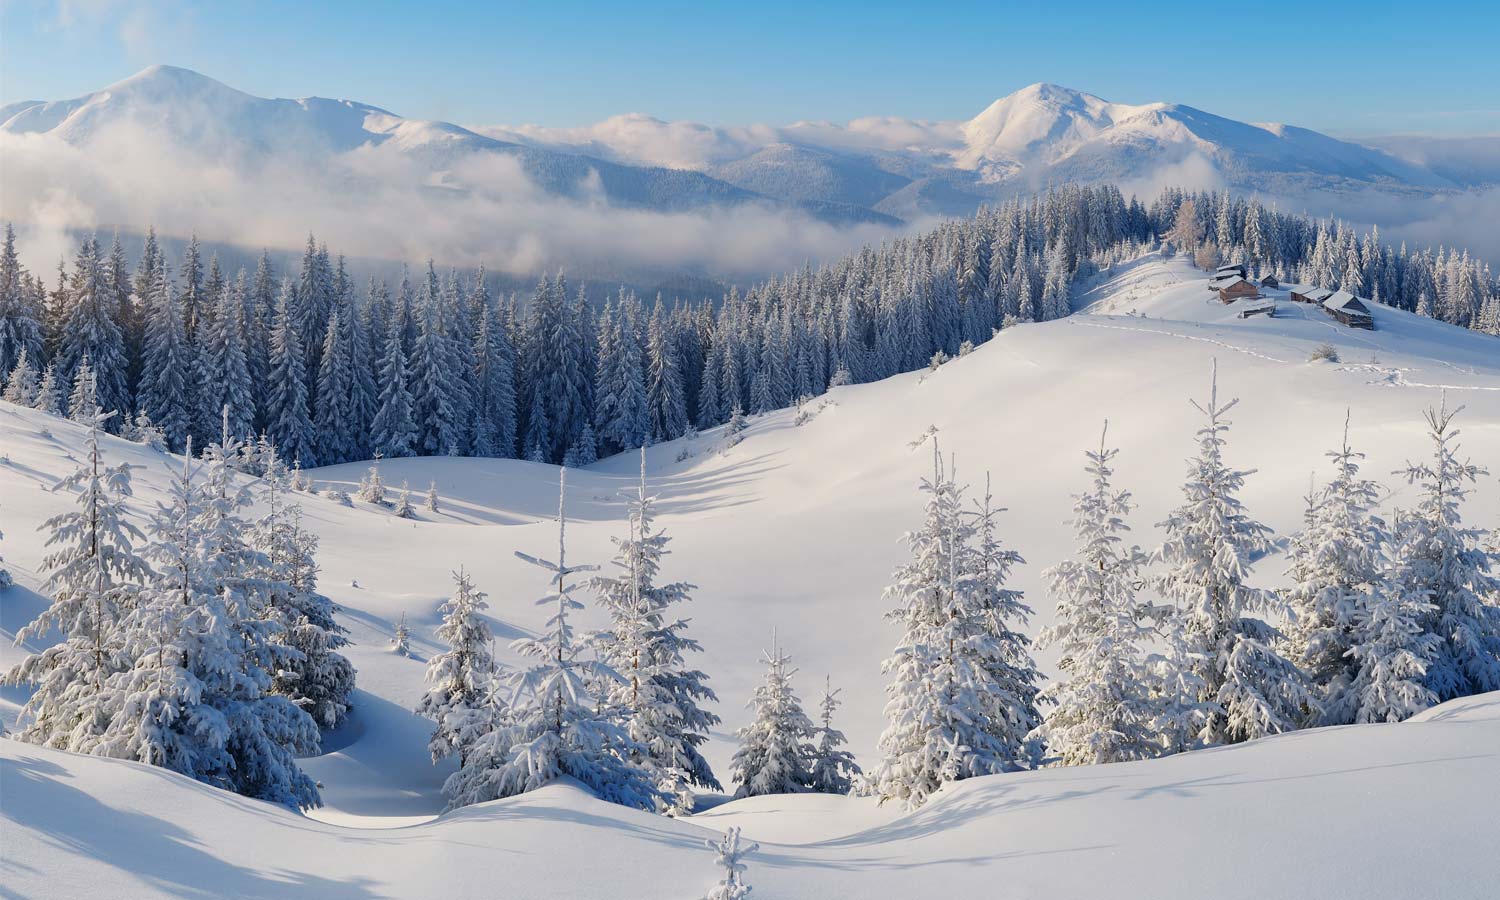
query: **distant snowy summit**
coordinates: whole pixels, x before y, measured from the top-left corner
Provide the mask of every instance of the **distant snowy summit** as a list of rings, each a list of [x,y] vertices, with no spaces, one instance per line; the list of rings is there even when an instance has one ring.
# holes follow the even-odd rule
[[[0,108],[0,134],[46,134],[92,154],[139,153],[166,144],[177,158],[200,159],[250,178],[274,161],[299,160],[330,179],[400,177],[449,191],[503,192],[513,187],[483,166],[492,157],[512,158],[532,187],[554,195],[666,212],[748,204],[799,209],[824,221],[893,223],[928,215],[965,215],[984,203],[1065,181],[1112,182],[1151,190],[1161,179],[1297,198],[1313,191],[1366,189],[1428,193],[1464,188],[1500,177],[1483,166],[1438,165],[1439,156],[1407,142],[1388,152],[1287,125],[1251,125],[1171,103],[1121,104],[1052,84],[1035,84],[1005,96],[968,121],[928,121],[876,116],[849,121],[720,127],[627,114],[584,127],[472,126],[405,118],[380,107],[344,99],[260,99],[187,69],[158,64],[104,89],[70,100],[17,102]]]

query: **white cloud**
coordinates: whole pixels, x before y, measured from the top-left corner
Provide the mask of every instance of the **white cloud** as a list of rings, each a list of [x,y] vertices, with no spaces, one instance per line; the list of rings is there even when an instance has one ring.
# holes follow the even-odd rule
[[[459,155],[435,181],[427,165],[391,146],[368,145],[312,163],[301,155],[277,154],[252,160],[197,157],[160,138],[150,129],[127,121],[91,136],[87,152],[46,134],[0,134],[0,155],[7,175],[0,184],[0,218],[14,220],[25,232],[28,266],[46,272],[69,244],[69,230],[155,225],[160,232],[254,247],[295,249],[310,230],[339,251],[355,256],[418,261],[430,256],[447,265],[476,265],[520,275],[560,266],[637,271],[694,271],[733,277],[758,275],[841,254],[890,233],[879,226],[837,227],[795,212],[752,205],[674,213],[612,207],[596,179],[581,184],[580,199],[561,199],[536,187],[513,157],[502,154]]]

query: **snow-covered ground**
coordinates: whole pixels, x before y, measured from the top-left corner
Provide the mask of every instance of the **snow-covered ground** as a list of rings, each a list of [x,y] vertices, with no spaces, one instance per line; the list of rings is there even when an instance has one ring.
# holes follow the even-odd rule
[[[545,552],[555,541],[556,468],[526,462],[443,458],[384,461],[385,482],[421,493],[435,480],[443,509],[408,522],[374,507],[307,497],[304,520],[321,536],[322,589],[342,606],[360,686],[351,720],[304,766],[322,782],[325,807],[304,817],[208,789],[157,770],[0,742],[0,884],[13,896],[699,896],[714,879],[704,831],[738,823],[763,849],[749,860],[756,896],[1088,895],[1110,887],[1117,896],[1492,896],[1500,805],[1500,697],[1470,698],[1401,725],[1327,729],[1153,762],[995,777],[962,784],[910,817],[856,798],[798,797],[736,801],[680,823],[598,803],[567,785],[441,817],[440,784],[450,769],[428,763],[426,722],[411,715],[452,571],[463,565],[488,597],[499,642],[536,631],[545,612],[531,604],[546,586],[512,551]],[[934,425],[966,481],[992,473],[1004,537],[1028,560],[1015,575],[1037,612],[1030,633],[1052,618],[1039,573],[1070,551],[1069,495],[1082,486],[1082,455],[1108,417],[1120,481],[1140,502],[1134,538],[1148,547],[1159,538],[1153,526],[1174,503],[1199,416],[1187,401],[1207,394],[1210,360],[1217,359],[1221,393],[1240,397],[1228,450],[1231,465],[1257,468],[1243,495],[1250,511],[1285,536],[1299,524],[1310,472],[1322,481],[1348,409],[1353,443],[1391,490],[1386,509],[1413,501],[1391,469],[1428,451],[1420,412],[1441,399],[1468,406],[1460,418],[1465,454],[1500,471],[1500,341],[1380,307],[1374,333],[1351,331],[1277,293],[1277,317],[1240,320],[1184,261],[1148,257],[1118,269],[1080,297],[1085,314],[1014,329],[942,369],[833,390],[799,428],[790,410],[754,419],[743,443],[721,450],[718,432],[649,449],[647,467],[673,547],[663,575],[699,585],[688,613],[725,721],[706,753],[722,778],[773,627],[801,670],[795,683],[810,705],[827,672],[846,701],[838,721],[862,764],[874,766],[884,698],[880,664],[896,637],[879,595],[921,510],[915,487],[931,456],[907,446]],[[0,402],[0,551],[19,584],[0,595],[0,669],[25,653],[8,639],[42,607],[37,578],[43,539],[34,526],[72,502],[45,489],[74,466],[82,428]],[[607,562],[639,462],[622,456],[569,475],[569,560]],[[163,494],[166,458],[134,444],[108,440],[110,458],[135,463],[136,509],[143,514]],[[1500,524],[1500,484],[1490,475],[1463,510],[1468,521],[1489,528]],[[404,612],[412,628],[414,659],[388,651],[395,620]],[[351,464],[312,472],[317,483],[351,487],[364,467]],[[1261,584],[1284,581],[1276,555],[1255,566]],[[1323,341],[1337,346],[1342,362],[1308,361]],[[10,722],[21,695],[0,692],[0,715]],[[1243,859],[1263,861],[1249,877]]]

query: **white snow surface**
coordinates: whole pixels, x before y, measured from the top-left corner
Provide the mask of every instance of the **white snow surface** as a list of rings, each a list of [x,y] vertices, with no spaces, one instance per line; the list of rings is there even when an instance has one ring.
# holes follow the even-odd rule
[[[601,803],[570,783],[441,816],[440,784],[452,768],[428,763],[429,723],[411,715],[452,571],[463,565],[486,593],[498,642],[537,632],[547,611],[532,604],[547,588],[512,551],[545,552],[555,543],[556,468],[521,461],[435,458],[383,461],[385,483],[421,492],[435,479],[443,510],[408,522],[372,506],[305,497],[305,522],[321,536],[322,590],[340,604],[360,682],[351,721],[302,764],[322,783],[325,807],[302,816],[208,788],[161,770],[0,742],[0,897],[699,897],[717,878],[702,839],[733,824],[763,847],[746,861],[756,897],[1174,896],[1491,897],[1500,836],[1500,695],[1457,700],[1404,724],[1312,730],[1240,746],[1139,763],[990,777],[955,785],[914,815],[858,798],[791,796],[737,800],[679,822]],[[1465,454],[1500,471],[1500,341],[1376,305],[1376,332],[1354,332],[1274,291],[1276,318],[1238,319],[1185,261],[1151,255],[1106,274],[1077,297],[1077,316],[1013,329],[942,369],[832,390],[800,428],[789,410],[753,419],[742,443],[721,450],[718,431],[649,449],[646,466],[672,546],[662,576],[696,583],[692,628],[725,721],[705,751],[722,778],[773,628],[801,671],[794,681],[805,703],[813,703],[826,672],[845,701],[836,723],[867,770],[875,767],[885,694],[880,665],[896,637],[880,594],[922,512],[916,486],[931,453],[907,446],[933,426],[967,482],[993,472],[1003,538],[1027,559],[1014,578],[1036,611],[1029,634],[1053,618],[1039,573],[1071,551],[1070,494],[1084,487],[1083,455],[1108,417],[1120,484],[1135,492],[1134,539],[1149,548],[1160,538],[1154,526],[1175,503],[1199,417],[1187,401],[1207,395],[1210,360],[1217,359],[1221,395],[1240,396],[1227,446],[1230,465],[1255,469],[1242,496],[1250,512],[1285,536],[1298,526],[1310,472],[1323,481],[1348,409],[1352,442],[1390,491],[1383,512],[1416,499],[1390,471],[1429,452],[1420,412],[1441,399],[1468,406],[1459,420]],[[18,584],[0,594],[0,669],[28,651],[10,640],[40,609],[41,522],[73,502],[47,490],[82,451],[82,427],[0,402],[0,552]],[[569,560],[607,564],[639,462],[631,455],[608,459],[569,476]],[[111,438],[105,452],[135,465],[133,508],[142,519],[164,492],[167,457]],[[1488,529],[1500,524],[1500,484],[1486,476],[1463,509],[1466,521]],[[365,463],[312,471],[317,484],[352,488]],[[415,658],[391,654],[388,642],[404,611]],[[1276,554],[1255,565],[1258,584],[1285,583]],[[11,724],[24,694],[3,690],[0,715]],[[1307,361],[1323,341],[1336,345],[1343,362]]]

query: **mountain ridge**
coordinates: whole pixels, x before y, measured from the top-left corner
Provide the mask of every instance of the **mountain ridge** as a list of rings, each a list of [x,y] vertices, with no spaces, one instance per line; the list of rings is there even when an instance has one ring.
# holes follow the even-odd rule
[[[1415,160],[1289,125],[1244,123],[1176,103],[1124,104],[1051,83],[1037,82],[998,99],[962,123],[872,117],[841,124],[804,121],[785,126],[719,127],[628,113],[579,129],[466,125],[407,117],[362,101],[318,97],[261,99],[189,69],[157,64],[93,93],[62,101],[22,101],[0,108],[0,133],[47,133],[87,152],[107,143],[111,130],[134,124],[160,130],[159,139],[233,165],[250,166],[266,155],[285,154],[304,159],[362,153],[382,146],[417,164],[423,178],[451,187],[451,172],[462,160],[500,154],[516,158],[527,176],[544,192],[582,201],[596,194],[614,204],[666,212],[751,203],[788,207],[837,224],[865,222],[888,225],[928,215],[959,214],[1049,182],[1145,181],[1161,168],[1201,160],[1225,187],[1273,193],[1296,188],[1363,188],[1434,192],[1464,187]]]

